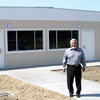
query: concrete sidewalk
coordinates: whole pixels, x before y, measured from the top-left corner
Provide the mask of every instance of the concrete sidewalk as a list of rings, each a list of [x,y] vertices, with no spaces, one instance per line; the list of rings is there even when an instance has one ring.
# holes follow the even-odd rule
[[[67,89],[66,76],[66,75],[53,71],[50,70],[57,70],[62,68],[62,66],[60,65],[58,66],[52,66],[42,67],[32,68],[20,69],[10,70],[0,71],[0,74],[7,74],[9,75],[17,78],[28,82],[34,84],[48,89],[51,90],[55,91],[68,96],[69,94]],[[100,100],[100,83],[98,83],[86,80],[82,80],[82,87],[81,98],[78,99],[81,100]],[[91,63],[87,63],[87,66],[100,66],[100,62],[93,62]],[[77,99],[79,98],[76,98],[75,96],[73,97]],[[73,91],[76,91],[76,87],[75,90]]]

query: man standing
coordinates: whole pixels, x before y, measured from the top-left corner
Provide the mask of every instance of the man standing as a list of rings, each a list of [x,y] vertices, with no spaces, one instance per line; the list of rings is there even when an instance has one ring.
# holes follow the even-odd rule
[[[78,97],[80,97],[81,89],[81,75],[82,77],[81,69],[82,69],[84,73],[86,65],[84,53],[82,49],[77,47],[77,40],[75,39],[71,39],[70,44],[71,48],[66,49],[65,54],[64,52],[63,63],[63,72],[65,72],[65,68],[67,64],[67,84],[69,92],[69,96],[72,97],[73,97],[74,91],[73,86],[73,82],[75,76],[76,88],[77,88],[76,95]],[[82,67],[81,65],[82,63]]]

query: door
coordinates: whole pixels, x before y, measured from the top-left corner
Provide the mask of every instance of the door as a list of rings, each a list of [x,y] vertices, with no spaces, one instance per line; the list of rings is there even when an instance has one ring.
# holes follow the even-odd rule
[[[4,31],[0,30],[0,69],[3,68],[4,68],[4,41],[3,32]]]
[[[93,30],[82,30],[82,48],[85,54],[86,61],[94,61],[95,59],[95,31]]]

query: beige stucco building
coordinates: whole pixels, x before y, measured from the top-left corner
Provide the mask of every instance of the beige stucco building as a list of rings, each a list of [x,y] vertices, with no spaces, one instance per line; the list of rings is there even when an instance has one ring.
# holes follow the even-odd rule
[[[62,64],[62,60],[65,49],[69,47],[69,42],[71,38],[76,38],[78,41],[78,46],[82,48],[84,51],[86,58],[87,61],[100,61],[100,43],[99,45],[100,39],[100,12],[92,11],[66,9],[48,8],[34,7],[0,7],[0,13],[1,11],[0,18],[0,69],[16,68],[29,67],[33,67],[49,65],[53,65]]]

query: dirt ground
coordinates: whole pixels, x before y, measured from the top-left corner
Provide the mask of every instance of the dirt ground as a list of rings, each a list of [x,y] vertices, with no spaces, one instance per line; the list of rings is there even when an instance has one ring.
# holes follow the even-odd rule
[[[100,66],[96,67],[86,67],[86,68],[85,72],[82,72],[82,78],[88,80],[100,83]],[[66,71],[65,73],[63,72],[61,72],[63,71],[61,70],[56,71],[64,74],[66,74]]]
[[[0,100],[76,100],[73,98],[71,98],[67,96],[63,95],[53,91],[51,91],[47,89],[42,88],[38,86],[25,82],[14,78],[6,75],[0,75]],[[100,83],[100,67],[87,67],[85,72],[83,73],[82,77],[85,79],[93,81],[98,82]],[[61,71],[63,70],[58,70],[60,71],[56,71],[64,74],[67,74]]]
[[[47,89],[42,88],[38,86],[25,82],[14,78],[6,75],[0,75],[0,100],[76,100],[74,99],[69,97],[58,93],[53,91],[51,91]]]

